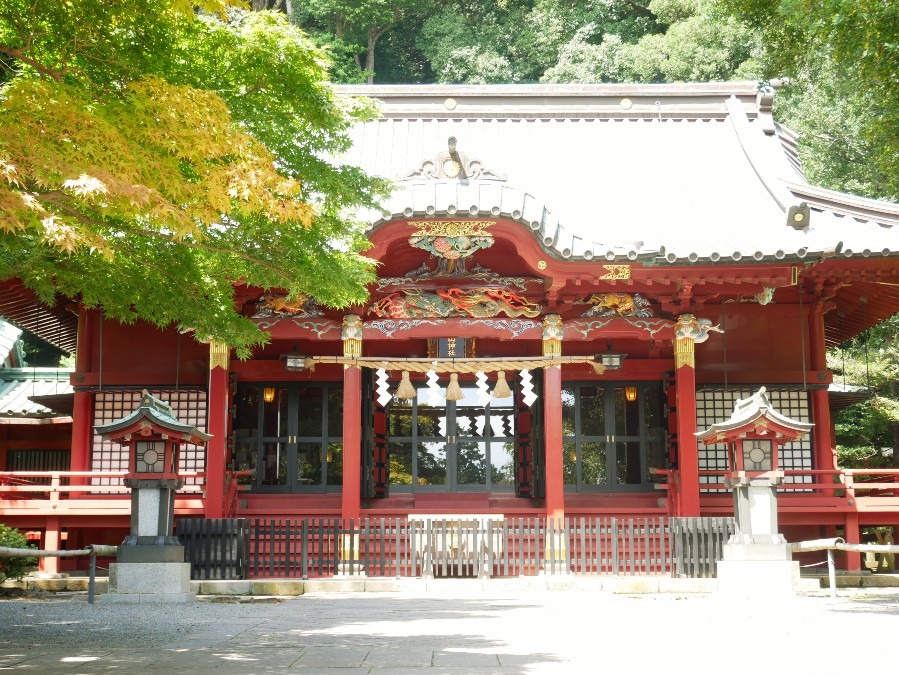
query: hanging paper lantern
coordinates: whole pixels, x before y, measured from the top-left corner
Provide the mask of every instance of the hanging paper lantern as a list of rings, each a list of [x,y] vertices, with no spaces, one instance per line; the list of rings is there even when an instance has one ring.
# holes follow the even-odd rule
[[[458,380],[458,373],[451,373],[450,378],[450,382],[446,390],[446,400],[461,400],[463,396]]]
[[[494,398],[501,399],[512,397],[512,393],[507,383],[504,371],[497,371],[497,383],[492,394]]]
[[[408,371],[403,371],[400,383],[395,394],[397,398],[406,400],[417,398],[417,392],[410,380],[410,375]]]

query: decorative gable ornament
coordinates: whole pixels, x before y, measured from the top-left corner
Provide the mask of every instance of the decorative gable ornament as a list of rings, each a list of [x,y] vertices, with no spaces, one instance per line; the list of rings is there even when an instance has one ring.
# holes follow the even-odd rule
[[[507,176],[486,168],[482,160],[475,158],[471,158],[465,153],[457,150],[457,141],[455,137],[448,137],[448,150],[439,152],[434,159],[425,159],[418,168],[397,177],[401,181],[418,179],[439,180],[451,180],[455,179],[464,180],[476,180],[507,181]]]

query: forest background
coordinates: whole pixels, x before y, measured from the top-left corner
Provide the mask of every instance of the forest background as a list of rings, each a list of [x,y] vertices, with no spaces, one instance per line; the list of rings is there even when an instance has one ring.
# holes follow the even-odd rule
[[[0,0],[0,271],[0,279],[20,279],[47,303],[62,295],[102,309],[112,318],[172,324],[224,341],[244,356],[266,337],[233,310],[232,277],[263,287],[285,288],[292,298],[310,294],[334,308],[357,302],[372,274],[371,264],[357,253],[361,231],[346,214],[355,206],[375,205],[387,186],[347,166],[332,167],[318,157],[346,147],[348,126],[375,113],[337,100],[325,83],[566,83],[755,80],[761,88],[776,86],[775,119],[797,133],[805,172],[810,183],[862,196],[899,202],[899,3],[865,0],[245,0],[252,12],[237,9],[238,0],[68,0],[64,3]],[[863,387],[872,396],[840,413],[836,424],[843,466],[899,466],[899,316],[895,316],[828,355],[837,382]]]

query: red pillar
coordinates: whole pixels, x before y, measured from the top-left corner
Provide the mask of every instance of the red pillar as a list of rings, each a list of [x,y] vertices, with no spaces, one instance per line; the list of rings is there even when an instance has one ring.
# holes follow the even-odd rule
[[[846,543],[851,544],[861,544],[861,536],[858,513],[856,512],[846,513],[845,532],[844,532]],[[852,571],[861,571],[861,554],[858,552],[847,551],[846,556],[847,570]]]
[[[48,550],[60,550],[60,523],[58,517],[48,517],[46,522],[43,543],[43,549]],[[60,567],[60,558],[55,556],[50,556],[39,559],[39,569],[45,573],[55,574],[59,573]]]
[[[226,451],[229,378],[229,360],[230,350],[227,345],[213,341],[210,345],[210,368],[208,392],[208,423],[207,433],[213,435],[206,447],[205,504],[205,518],[225,518],[224,488],[225,482],[225,461]]]
[[[544,423],[545,499],[546,519],[563,519],[565,514],[564,499],[563,451],[562,436],[561,399],[561,366],[544,367],[544,385],[543,389]]]
[[[678,472],[680,480],[679,497],[680,501],[679,516],[684,517],[700,516],[698,443],[695,436],[696,428],[696,417],[694,340],[690,338],[680,338],[675,341],[676,377],[677,438],[678,456]]]
[[[360,518],[361,508],[361,434],[362,426],[361,411],[362,407],[361,396],[362,384],[361,369],[356,366],[344,366],[343,416],[343,469],[342,492],[342,516],[344,520]]]
[[[76,389],[73,399],[73,417],[70,462],[69,470],[74,471],[90,471],[90,466],[93,433],[92,429],[93,415],[93,393],[89,391],[80,391]],[[71,377],[72,384],[76,388],[84,375],[91,371],[93,364],[93,346],[94,322],[98,320],[97,313],[81,308],[79,312],[76,357],[76,368]],[[85,479],[79,478],[71,482],[76,485],[86,483]]]
[[[815,424],[812,430],[812,436],[814,451],[814,468],[823,470],[835,468],[837,462],[835,448],[831,434],[831,423],[828,393],[826,389],[816,389],[811,392],[811,412],[812,420]],[[809,337],[811,369],[820,372],[827,370],[825,337],[824,332],[824,302],[818,302],[809,314]]]

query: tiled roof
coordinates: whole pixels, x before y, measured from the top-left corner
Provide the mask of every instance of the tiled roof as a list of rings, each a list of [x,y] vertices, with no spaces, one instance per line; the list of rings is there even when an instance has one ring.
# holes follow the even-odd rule
[[[368,95],[381,101],[382,117],[352,129],[354,146],[344,159],[375,174],[397,180],[398,189],[383,205],[383,212],[366,215],[373,229],[390,220],[418,217],[502,217],[521,222],[553,256],[576,259],[638,260],[660,264],[704,262],[802,260],[831,255],[899,256],[899,206],[822,191],[804,182],[795,151],[795,137],[773,122],[770,94],[757,95],[755,82],[673,85],[612,85],[400,86],[338,87],[346,95]],[[433,169],[441,152],[446,157],[450,137],[456,139],[456,150],[487,171],[469,178],[450,178]],[[811,207],[809,227],[796,229],[787,224],[788,210],[804,202]]]
[[[6,362],[11,353],[15,353],[14,351],[16,343],[22,333],[20,329],[12,325],[5,321],[0,320],[0,364]]]
[[[47,407],[33,400],[43,397],[60,397],[73,394],[70,379],[71,369],[33,368],[12,368],[0,370],[0,418],[45,418],[58,417],[60,412]]]

